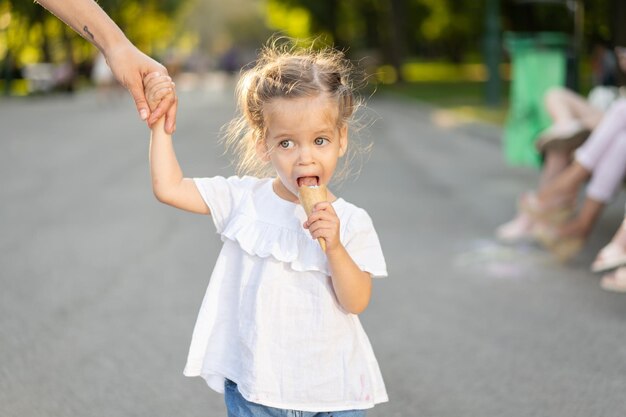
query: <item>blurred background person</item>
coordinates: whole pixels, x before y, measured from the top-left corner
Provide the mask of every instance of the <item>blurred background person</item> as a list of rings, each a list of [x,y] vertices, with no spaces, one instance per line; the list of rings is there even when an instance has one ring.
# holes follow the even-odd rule
[[[609,203],[621,185],[626,171],[626,98],[620,98],[610,108],[584,144],[576,150],[573,162],[537,193],[528,193],[521,201],[521,207],[536,223],[532,234],[561,260],[568,260],[579,252],[594,226],[605,205]],[[580,188],[588,180],[590,180],[581,209],[576,211],[576,202]],[[626,51],[620,47],[616,51],[620,68],[626,70]]]
[[[594,48],[595,60],[601,60],[604,65],[594,65],[593,81],[604,83],[593,87],[587,98],[565,87],[555,87],[547,91],[544,101],[546,109],[552,120],[552,124],[538,135],[536,146],[543,156],[543,162],[537,191],[541,192],[547,186],[573,162],[573,152],[588,138],[590,134],[600,123],[605,113],[619,97],[619,92],[616,86],[603,84],[613,82],[616,78],[617,66],[611,66],[616,60],[607,59],[603,53],[599,59],[598,52]],[[529,196],[522,195],[516,216],[510,221],[496,228],[496,237],[501,241],[511,243],[531,240],[535,238],[533,231],[537,220],[521,207],[521,200]],[[614,57],[617,52],[608,52],[602,47],[603,51],[608,53]]]

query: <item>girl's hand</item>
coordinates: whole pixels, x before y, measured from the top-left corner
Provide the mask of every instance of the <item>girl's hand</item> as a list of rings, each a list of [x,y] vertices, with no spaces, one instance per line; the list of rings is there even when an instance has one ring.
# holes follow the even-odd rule
[[[303,225],[307,229],[308,229],[314,239],[323,238],[326,243],[326,253],[328,254],[341,246],[340,237],[340,221],[331,203],[327,202],[320,202],[315,205],[314,210]]]
[[[177,98],[175,92],[175,85],[171,78],[167,75],[156,72],[155,73],[151,73],[144,77],[143,81],[146,99],[151,110],[156,109],[160,103],[165,102],[173,101],[173,106],[177,106]]]

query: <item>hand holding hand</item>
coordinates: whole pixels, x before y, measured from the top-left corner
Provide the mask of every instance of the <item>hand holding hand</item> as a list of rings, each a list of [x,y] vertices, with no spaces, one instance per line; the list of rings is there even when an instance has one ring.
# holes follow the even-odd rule
[[[314,239],[323,238],[326,243],[326,253],[328,254],[341,246],[340,237],[340,221],[331,203],[327,202],[320,202],[315,205],[314,210],[303,225],[307,229],[308,229]]]
[[[152,73],[168,74],[167,69],[159,63],[138,50],[135,46],[130,43],[126,43],[107,51],[105,58],[114,75],[123,86],[128,89],[132,96],[142,120],[147,120],[149,127],[153,124],[165,114],[166,115],[165,128],[166,132],[171,134],[175,130],[176,118],[176,106],[177,98],[173,89],[171,95],[164,95],[156,107],[150,107],[144,94],[144,78],[148,75]]]
[[[145,87],[145,97],[150,110],[155,110],[162,102],[172,100],[175,104],[177,101],[174,91],[175,84],[171,81],[173,80],[167,75],[154,72],[149,74],[142,80]]]

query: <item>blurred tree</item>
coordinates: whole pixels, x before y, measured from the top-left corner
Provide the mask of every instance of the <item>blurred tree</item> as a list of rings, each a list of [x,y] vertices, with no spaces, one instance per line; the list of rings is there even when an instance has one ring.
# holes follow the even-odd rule
[[[254,0],[232,0],[225,2],[218,0],[189,0],[181,12],[180,24],[196,36],[198,53],[217,56],[224,54],[230,49],[236,47],[254,49],[269,37],[270,33],[265,24],[263,5]]]
[[[268,0],[267,14],[275,29],[284,30],[289,36],[296,36],[295,31],[287,25],[285,19],[276,19],[277,11],[287,16],[286,10],[302,10],[307,12],[310,20],[306,31],[307,36],[327,35],[336,47],[343,48],[349,45],[351,49],[357,48],[376,49],[384,61],[397,69],[408,55],[443,55],[458,63],[468,49],[478,50],[476,43],[471,41],[482,32],[484,7],[483,2],[470,0],[281,0]],[[352,50],[348,52],[359,55],[357,51]]]
[[[13,68],[39,62],[66,63],[74,67],[85,62],[90,62],[95,50],[76,33],[35,2],[26,0],[0,0],[0,22],[5,21],[11,22],[0,33],[0,59],[5,80],[9,80],[9,75],[14,72]],[[99,4],[123,30],[131,41],[148,54],[162,52],[175,41],[175,14],[185,4],[186,0],[99,0]]]
[[[283,31],[290,36],[321,36],[341,48],[350,46],[349,54],[360,56],[358,49],[375,50],[383,62],[396,68],[409,57],[419,57],[429,59],[443,58],[454,63],[465,61],[468,56],[482,56],[481,42],[485,25],[487,1],[465,0],[267,0],[266,11],[271,28]],[[573,34],[573,16],[568,11],[568,4],[572,0],[499,0],[503,30],[526,31],[558,31]],[[585,39],[601,34],[606,38],[611,38],[623,25],[610,24],[618,14],[612,13],[626,7],[623,0],[584,0],[585,12]],[[296,19],[296,15],[306,17]]]

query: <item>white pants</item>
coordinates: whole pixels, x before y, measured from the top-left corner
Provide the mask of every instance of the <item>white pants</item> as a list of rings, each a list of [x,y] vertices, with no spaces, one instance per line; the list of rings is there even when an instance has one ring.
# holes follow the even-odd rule
[[[611,200],[623,181],[626,171],[626,97],[618,100],[611,106],[585,143],[575,151],[575,159],[592,174],[587,189],[587,197],[597,201],[605,203]]]

